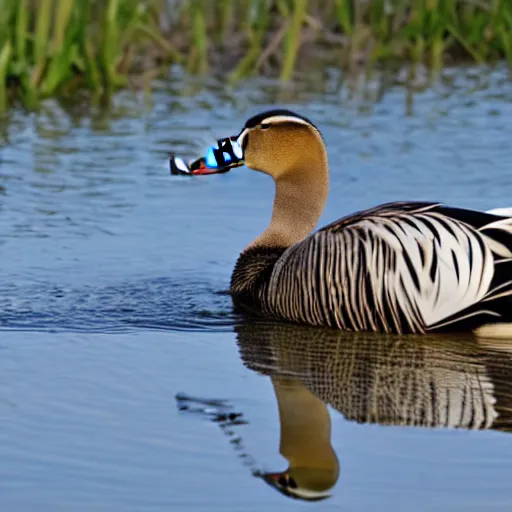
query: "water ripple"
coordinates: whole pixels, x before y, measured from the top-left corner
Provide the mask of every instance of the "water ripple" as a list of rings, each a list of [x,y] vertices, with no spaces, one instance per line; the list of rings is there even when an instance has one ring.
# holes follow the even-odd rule
[[[203,283],[180,282],[169,278],[161,278],[106,286],[102,288],[87,286],[79,288],[60,287],[49,283],[21,286],[10,284],[0,286],[0,329],[13,329],[39,331],[109,332],[132,331],[140,328],[174,331],[216,331],[225,332],[232,331],[236,317],[232,310],[230,296]]]

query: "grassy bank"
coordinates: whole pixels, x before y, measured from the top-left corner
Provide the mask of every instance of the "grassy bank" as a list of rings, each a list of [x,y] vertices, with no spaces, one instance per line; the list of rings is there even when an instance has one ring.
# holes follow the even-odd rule
[[[87,89],[95,98],[106,97],[115,89],[128,86],[150,89],[153,78],[171,63],[179,63],[191,73],[216,73],[233,82],[252,74],[275,74],[285,81],[291,79],[297,66],[305,67],[305,62],[327,56],[340,67],[354,71],[380,63],[394,61],[422,62],[437,70],[446,63],[464,59],[485,63],[505,58],[512,66],[512,0],[506,0],[292,0],[1,0],[0,5],[0,112],[19,99],[28,108],[36,107],[40,99],[54,95],[71,95],[78,89]]]

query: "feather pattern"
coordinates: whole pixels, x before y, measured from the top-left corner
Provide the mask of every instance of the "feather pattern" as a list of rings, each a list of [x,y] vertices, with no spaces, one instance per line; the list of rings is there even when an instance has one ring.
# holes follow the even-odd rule
[[[265,259],[265,279],[258,278],[258,285],[240,277],[244,264],[239,259],[232,281],[238,283],[239,291],[248,285],[253,295],[257,288],[258,305],[264,313],[292,321],[313,325],[325,325],[348,330],[405,333],[420,333],[439,330],[472,329],[486,323],[511,321],[512,313],[512,218],[486,213],[447,207],[438,203],[397,202],[387,204],[340,219],[285,250],[280,248]],[[250,254],[245,254],[246,265],[252,259]]]

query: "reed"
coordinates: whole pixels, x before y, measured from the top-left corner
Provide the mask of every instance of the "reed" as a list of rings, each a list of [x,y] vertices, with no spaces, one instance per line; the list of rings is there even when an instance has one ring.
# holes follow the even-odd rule
[[[285,81],[290,80],[293,74],[298,51],[301,40],[301,30],[304,23],[307,10],[307,0],[295,0],[291,8],[289,27],[285,39],[284,57],[281,75],[281,79]]]
[[[285,81],[292,80],[297,67],[307,68],[312,58],[334,57],[342,68],[353,71],[390,62],[422,63],[437,71],[445,64],[467,59],[482,64],[504,59],[512,66],[512,0],[326,0],[320,3],[303,0],[1,0],[0,5],[0,112],[17,100],[28,108],[36,108],[41,99],[56,95],[71,95],[79,88],[89,89],[92,98],[105,98],[118,88],[129,86],[150,88],[152,78],[171,63],[183,64],[191,74],[214,73],[234,82],[253,74],[271,74]]]

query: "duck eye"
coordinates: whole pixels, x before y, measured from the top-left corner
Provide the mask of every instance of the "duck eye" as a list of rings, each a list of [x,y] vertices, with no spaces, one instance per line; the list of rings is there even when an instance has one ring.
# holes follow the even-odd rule
[[[270,124],[268,124],[264,123],[266,124],[261,124],[260,127],[261,130],[266,130],[270,128]]]

